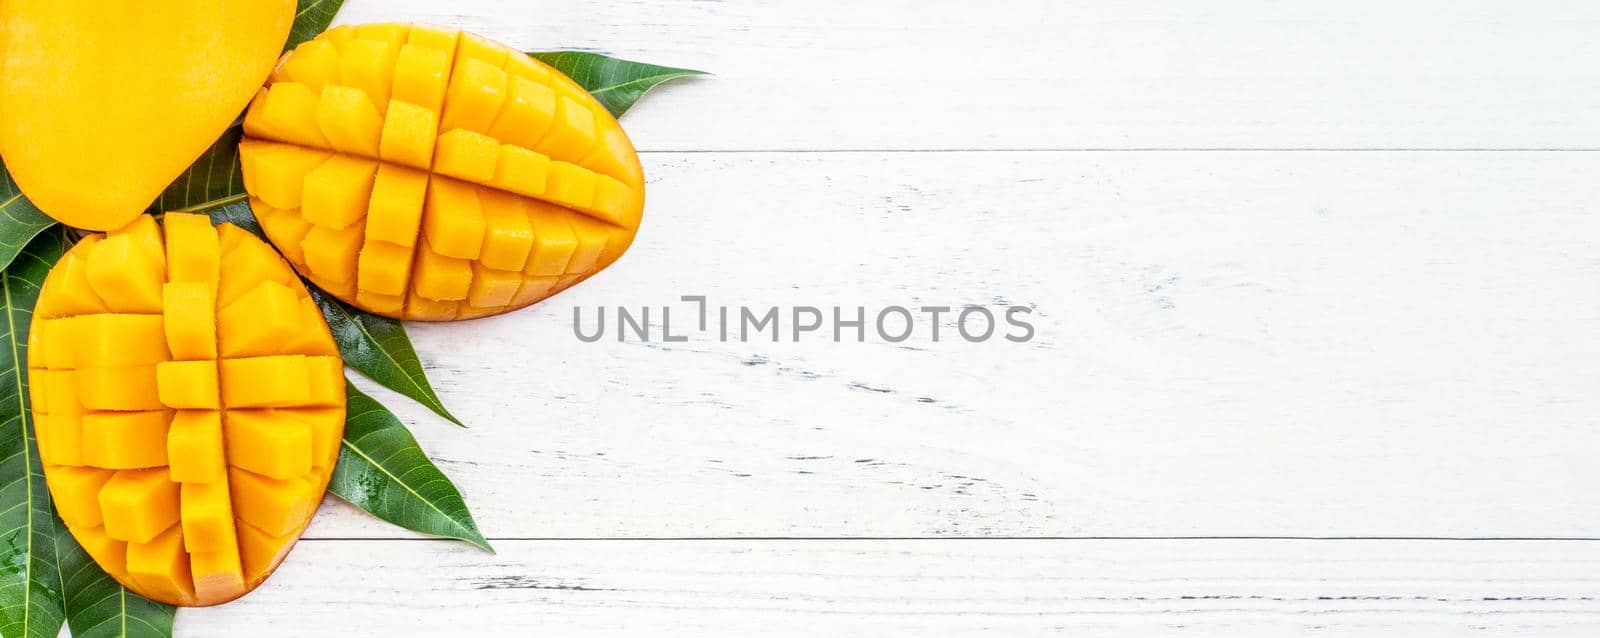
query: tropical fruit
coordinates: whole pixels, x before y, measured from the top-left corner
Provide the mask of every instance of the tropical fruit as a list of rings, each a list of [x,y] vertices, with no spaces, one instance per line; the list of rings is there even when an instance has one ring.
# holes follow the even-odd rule
[[[151,0],[139,2],[107,2],[103,0],[6,0],[0,3],[0,156],[25,195],[45,213],[71,226],[102,231],[126,225],[144,210],[232,123],[267,77],[284,44],[295,13],[296,0]]]
[[[559,72],[522,53],[467,33],[419,25],[372,24],[334,28],[286,55],[247,111],[240,154],[251,205],[267,234],[298,271],[327,292],[369,312],[404,319],[443,320],[471,318],[521,308],[564,289],[613,263],[629,246],[641,220],[644,181],[636,153],[617,121],[590,94]]]
[[[329,329],[301,281],[270,246],[232,224],[213,228],[206,216],[171,213],[162,226],[145,214],[121,229],[83,239],[59,260],[44,282],[28,334],[29,385],[41,461],[56,508],[76,539],[108,574],[144,597],[177,605],[212,605],[237,598],[264,581],[288,552],[320,502],[339,452],[345,409],[343,366]]]

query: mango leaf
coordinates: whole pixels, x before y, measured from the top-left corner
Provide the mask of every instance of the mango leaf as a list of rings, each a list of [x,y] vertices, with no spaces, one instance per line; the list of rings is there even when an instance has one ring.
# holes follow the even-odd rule
[[[286,51],[303,42],[311,39],[327,29],[345,0],[298,0],[296,15],[284,48]]]
[[[332,493],[388,522],[422,533],[464,540],[492,553],[493,549],[478,529],[457,488],[426,456],[412,435],[392,413],[347,381],[347,416],[341,452],[328,488]]]
[[[418,402],[456,425],[466,426],[445,408],[427,379],[420,362],[401,322],[363,312],[347,305],[320,290],[312,289],[312,296],[323,311],[345,363],[375,381]]]
[[[65,229],[57,229],[38,237],[23,249],[9,268],[0,273],[0,310],[5,315],[0,324],[0,482],[0,567],[0,635],[21,638],[56,638],[64,621],[62,581],[56,550],[57,521],[44,478],[30,411],[26,374],[26,346],[32,311],[45,276],[69,244]]]
[[[528,52],[529,55],[559,70],[587,90],[615,117],[620,117],[649,90],[662,83],[675,79],[708,74],[702,71],[662,66],[609,57],[599,53],[575,51],[555,51],[551,52]]]
[[[166,188],[150,209],[151,212],[201,212],[247,200],[238,155],[238,145],[243,135],[242,120],[236,120],[223,133],[182,175]]]
[[[56,224],[55,220],[46,215],[24,196],[2,163],[0,163],[0,269],[8,266],[31,240],[46,229]]]
[[[254,215],[247,201],[240,200],[209,208],[203,211],[211,218],[213,224],[231,223],[254,234],[270,244]]]
[[[265,240],[265,236],[250,207],[243,181],[237,146],[243,135],[241,121],[235,121],[212,146],[205,151],[190,168],[169,186],[149,209],[150,213],[158,215],[168,212],[203,213],[211,217],[214,224],[227,222],[235,224]]]
[[[126,589],[110,576],[80,547],[64,525],[58,525],[57,545],[60,556],[61,575],[65,586],[65,599],[68,625],[74,638],[172,638],[176,607],[146,599]]]

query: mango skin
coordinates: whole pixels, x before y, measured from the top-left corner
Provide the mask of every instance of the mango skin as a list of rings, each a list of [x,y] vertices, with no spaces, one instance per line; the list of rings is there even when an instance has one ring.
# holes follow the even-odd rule
[[[326,322],[298,277],[270,246],[230,223],[214,228],[205,215],[169,213],[161,226],[148,214],[109,234],[87,236],[67,252],[47,276],[29,326],[28,389],[40,457],[56,509],[75,538],[107,573],[141,596],[175,605],[196,606],[219,604],[244,595],[265,580],[288,553],[320,503],[340,450],[345,414],[343,364]]]
[[[465,32],[423,25],[369,24],[334,28],[288,53],[246,113],[240,157],[251,206],[267,235],[302,275],[329,293],[365,311],[399,319],[438,321],[475,318],[522,308],[564,290],[609,266],[630,246],[643,216],[644,178],[637,154],[622,127],[589,93],[561,73],[520,52]]]
[[[111,3],[104,0],[8,0],[0,3],[0,155],[23,192],[45,213],[70,226],[99,231],[122,227],[139,215],[230,125],[269,74],[293,23],[295,0],[155,0]]]

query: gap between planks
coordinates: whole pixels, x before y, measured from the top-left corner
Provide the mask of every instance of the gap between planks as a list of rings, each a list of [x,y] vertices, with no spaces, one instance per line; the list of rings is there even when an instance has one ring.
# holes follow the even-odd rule
[[[1593,595],[1600,546],[1581,543],[1438,543],[1432,542],[1312,543],[1275,541],[895,542],[733,542],[589,543],[505,542],[497,555],[434,543],[313,543],[294,551],[275,577],[240,603],[181,612],[180,635],[275,638],[290,635],[559,635],[898,636],[1033,635],[1120,636],[1385,635],[1457,637],[1471,633],[1594,636],[1600,627],[1600,598]]]

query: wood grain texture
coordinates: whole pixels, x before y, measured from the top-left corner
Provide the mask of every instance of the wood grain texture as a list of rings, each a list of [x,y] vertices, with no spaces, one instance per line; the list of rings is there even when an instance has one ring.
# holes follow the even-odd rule
[[[502,542],[496,557],[438,542],[307,542],[296,548],[277,575],[248,598],[223,607],[181,611],[178,623],[184,635],[277,638],[286,635],[349,636],[638,636],[942,636],[988,634],[1008,636],[1274,636],[1297,635],[1448,637],[1475,635],[1593,636],[1600,628],[1600,601],[1594,596],[1600,544],[1561,542],[1532,543],[1227,541],[923,541],[850,541]]]
[[[576,3],[563,0],[351,0],[337,18],[342,22],[414,20],[458,25],[529,50],[596,49],[632,59],[712,71],[717,77],[671,84],[626,119],[639,147],[647,150],[1302,147],[1422,148],[1600,147],[1591,106],[1600,100],[1600,64],[1600,39],[1594,37],[1600,5],[1552,0],[1515,3],[1356,0],[1336,3],[1285,3],[1268,0],[1237,0],[1224,3],[1011,0],[977,3],[954,0],[817,1],[614,0]]]
[[[1597,484],[1600,329],[1600,235],[1590,233],[1600,155],[1565,153],[1032,153],[654,154],[646,158],[653,209],[630,255],[586,284],[526,311],[464,324],[411,326],[418,352],[445,401],[472,429],[464,433],[394,395],[378,395],[411,423],[423,445],[460,484],[486,536],[503,537],[1145,535],[1600,536],[1600,494],[1582,487]],[[659,343],[660,305],[675,305],[676,334],[696,326],[683,294],[705,294],[712,305],[1030,305],[1039,334],[1031,344],[963,342],[948,316],[939,343],[924,336],[901,344],[815,339],[722,343],[715,334],[691,334],[687,343]],[[573,334],[573,308],[655,305],[655,341],[581,343]],[[318,517],[312,536],[395,536],[397,531],[345,508]]]
[[[411,326],[417,349],[445,404],[474,428],[464,432],[371,383],[457,483],[499,554],[413,536],[330,500],[279,574],[242,602],[181,614],[178,635],[1007,635],[1596,635],[1600,625],[1593,573],[1600,560],[1600,497],[1595,494],[1600,341],[1598,153],[1523,149],[1600,149],[1591,105],[1600,100],[1600,7],[1575,3],[1188,2],[710,1],[349,0],[339,22],[422,21],[463,27],[528,50],[581,49],[717,73],[660,88],[623,120],[645,157],[650,205],[635,248],[608,272],[533,309],[465,324]],[[1039,333],[1031,343],[964,343],[947,315],[942,340],[881,341],[720,342],[712,333],[661,343],[661,307],[672,307],[675,334],[694,324],[683,295],[706,295],[713,306],[1029,306]],[[581,343],[572,332],[573,310],[651,306],[653,341]],[[1392,537],[1388,540],[1179,540],[1187,536]],[[1393,537],[1494,537],[1490,542]]]

